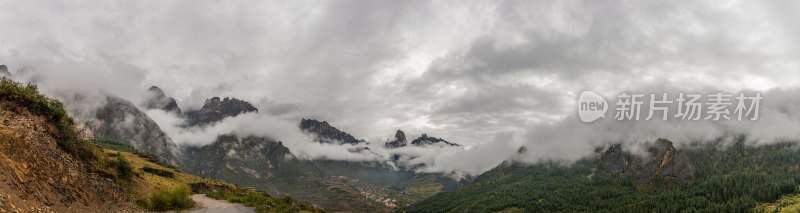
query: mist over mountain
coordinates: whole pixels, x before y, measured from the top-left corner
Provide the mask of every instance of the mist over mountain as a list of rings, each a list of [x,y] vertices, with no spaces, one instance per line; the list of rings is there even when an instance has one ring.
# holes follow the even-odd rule
[[[331,125],[325,121],[318,121],[314,119],[307,119],[303,118],[300,122],[300,129],[318,135],[318,141],[323,143],[348,144],[358,144],[366,141],[362,139],[357,139],[353,136],[348,133],[339,130]]]
[[[0,65],[0,77],[6,77],[11,78],[11,74],[8,70],[7,66],[5,65]]]
[[[297,1],[256,1],[224,2],[179,0],[171,2],[74,2],[58,4],[36,0],[0,3],[0,76],[36,86],[41,93],[61,101],[84,138],[113,141],[151,155],[169,165],[207,177],[222,178],[315,202],[337,211],[515,211],[548,211],[570,206],[564,211],[653,211],[652,198],[690,199],[699,205],[665,210],[738,211],[794,194],[790,145],[800,139],[800,61],[800,3],[761,1],[526,1],[379,1],[348,0],[331,2]],[[619,198],[620,209],[575,201]],[[526,195],[521,190],[588,192]],[[700,108],[695,119],[686,119],[683,106]],[[765,189],[734,187],[767,180],[778,181],[773,185],[751,184]],[[464,195],[509,199],[493,203]],[[580,99],[585,92],[591,92],[592,104]],[[743,108],[751,117],[736,119]],[[587,120],[581,115],[588,110],[594,117]],[[732,162],[715,164],[711,159]]]
[[[166,96],[163,90],[155,86],[151,86],[147,91],[148,92],[145,99],[145,103],[143,104],[146,109],[160,109],[168,112],[172,112],[178,114],[182,114],[181,110],[174,98]]]
[[[84,124],[87,130],[92,132],[94,138],[105,139],[125,142],[137,149],[147,153],[156,155],[161,160],[175,166],[179,166],[180,151],[176,145],[167,134],[160,129],[159,125],[149,118],[145,113],[141,111],[132,102],[115,97],[107,96],[105,106],[97,109],[95,117],[88,119],[78,121]]]
[[[508,158],[522,158],[529,162],[553,158],[576,159],[591,152],[594,146],[621,140],[632,143],[670,137],[676,144],[743,133],[760,142],[798,136],[782,127],[796,126],[789,109],[795,101],[789,96],[772,97],[765,95],[763,117],[786,125],[765,121],[736,124],[697,122],[674,124],[669,122],[638,125],[608,121],[586,126],[574,121],[573,110],[575,93],[587,88],[609,97],[624,91],[660,91],[660,87],[685,91],[712,90],[734,92],[745,90],[776,91],[771,96],[796,90],[797,81],[792,77],[795,53],[770,47],[794,47],[797,42],[791,31],[797,26],[782,20],[793,20],[793,13],[775,12],[774,8],[790,8],[797,6],[749,2],[718,10],[715,3],[677,2],[660,4],[616,2],[601,6],[590,2],[566,3],[512,1],[500,3],[453,4],[422,2],[360,4],[355,2],[314,6],[325,13],[310,15],[279,12],[264,20],[263,11],[296,11],[308,3],[242,3],[215,6],[221,14],[206,12],[191,13],[180,19],[170,18],[179,7],[158,7],[152,3],[68,5],[64,8],[42,7],[37,2],[15,3],[17,10],[7,12],[0,27],[7,29],[0,58],[16,79],[39,82],[43,92],[67,99],[75,93],[92,94],[102,91],[138,104],[145,102],[141,90],[156,84],[173,98],[182,112],[202,111],[207,99],[214,97],[233,97],[247,101],[263,115],[241,114],[229,122],[210,115],[188,123],[209,119],[223,125],[205,127],[214,134],[190,136],[189,132],[205,133],[198,129],[169,131],[177,120],[166,116],[150,116],[178,144],[210,144],[218,134],[230,134],[240,120],[253,125],[256,120],[277,120],[288,128],[304,117],[329,121],[376,146],[383,146],[397,129],[418,134],[425,133],[464,146],[464,152],[445,152],[429,158],[437,161],[434,170],[479,173]],[[346,149],[328,154],[309,149],[293,151],[311,156],[339,155],[336,158],[352,158]],[[113,11],[117,14],[135,14],[143,19],[123,19],[98,15],[91,11]],[[738,11],[745,7],[757,12],[745,19]],[[523,157],[514,156],[521,145],[531,150]],[[684,11],[711,15],[679,18]],[[288,139],[277,137],[291,148],[304,149]],[[150,24],[149,19],[176,20],[172,22]],[[313,141],[293,132],[289,138]],[[369,22],[358,24],[349,21],[371,17]],[[540,11],[577,11],[572,13],[552,13]],[[278,132],[238,130],[245,133]],[[486,158],[472,162],[472,155]],[[444,9],[457,6],[463,10]],[[289,23],[303,23],[301,28]],[[52,20],[43,24],[36,20]],[[655,10],[660,13],[639,12]]]
[[[249,103],[235,98],[227,98],[221,99],[218,97],[213,97],[205,101],[202,108],[198,110],[188,111],[185,113],[187,120],[187,125],[191,127],[192,126],[205,125],[220,121],[226,117],[234,117],[240,114],[250,112],[258,112],[258,110]]]
[[[396,148],[403,147],[407,145],[407,141],[406,136],[404,132],[398,129],[394,136],[394,139],[386,142],[385,147],[388,148]]]
[[[797,89],[773,89],[763,93],[763,97],[769,97],[762,103],[760,120],[743,122],[723,121],[719,122],[703,121],[686,122],[653,120],[637,122],[623,122],[607,119],[588,125],[583,124],[573,116],[568,116],[557,122],[532,125],[522,132],[497,132],[493,138],[481,144],[461,145],[462,149],[450,149],[444,146],[445,152],[400,145],[405,133],[395,132],[394,136],[364,140],[361,146],[325,144],[317,143],[314,135],[305,134],[297,125],[304,119],[293,120],[258,112],[254,105],[235,98],[205,98],[209,104],[204,108],[189,110],[183,114],[169,113],[160,108],[156,108],[144,111],[177,146],[211,144],[218,135],[235,134],[241,137],[260,136],[282,141],[297,157],[309,159],[321,158],[356,161],[389,161],[398,154],[415,157],[403,158],[408,165],[426,164],[418,171],[435,172],[453,172],[467,174],[478,174],[491,168],[505,160],[512,159],[532,163],[547,159],[575,160],[592,152],[595,147],[614,142],[623,142],[630,151],[641,153],[639,146],[642,142],[655,140],[654,135],[669,138],[679,147],[696,141],[729,140],[739,134],[748,135],[751,143],[769,143],[798,136],[793,129],[799,125],[796,121],[798,115],[794,109],[800,101],[792,95]],[[44,92],[51,92],[66,100],[67,108],[78,116],[92,118],[100,108],[106,104],[103,95],[115,90],[104,91],[99,88],[65,88],[56,84],[46,84],[54,79],[49,72],[39,68],[27,68],[30,76],[36,76]],[[129,95],[132,103],[144,103],[143,90],[139,87],[139,94]],[[200,125],[186,128],[189,113],[197,116],[195,122]],[[523,145],[530,151],[523,154],[516,153]],[[370,152],[351,152],[369,147]],[[234,107],[227,109],[219,108],[229,103]],[[410,145],[417,138],[410,140],[406,138],[405,143]],[[663,87],[668,91],[675,91],[675,87]],[[93,97],[84,100],[76,99],[81,96]],[[450,140],[446,143],[461,144]],[[405,147],[401,149],[386,148],[391,147]],[[52,72],[53,77],[60,72]],[[197,122],[203,120],[208,123]]]

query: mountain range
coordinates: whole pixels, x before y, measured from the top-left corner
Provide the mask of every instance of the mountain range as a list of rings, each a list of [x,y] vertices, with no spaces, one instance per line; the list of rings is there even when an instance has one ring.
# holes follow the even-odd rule
[[[154,86],[143,92],[145,100],[138,104],[112,95],[92,96],[75,95],[67,104],[95,102],[100,103],[88,116],[78,116],[75,135],[64,130],[72,127],[49,119],[64,117],[66,113],[36,110],[59,109],[60,104],[46,104],[42,107],[34,107],[39,103],[14,100],[18,95],[0,96],[0,117],[4,117],[0,137],[9,143],[0,144],[0,159],[10,163],[0,165],[0,180],[9,183],[0,190],[15,193],[12,202],[29,206],[47,206],[46,210],[82,209],[88,211],[101,208],[128,209],[123,191],[130,193],[132,186],[119,182],[120,170],[104,156],[120,156],[123,150],[129,158],[156,163],[147,170],[164,176],[168,170],[184,175],[181,171],[202,176],[191,180],[217,179],[266,191],[274,195],[288,195],[334,212],[541,212],[558,211],[579,212],[603,210],[634,212],[661,210],[668,212],[689,210],[719,212],[774,211],[793,206],[793,195],[799,193],[800,177],[797,167],[800,157],[796,140],[764,145],[748,144],[745,136],[738,136],[733,144],[715,141],[679,145],[665,138],[640,143],[639,152],[633,152],[622,144],[601,145],[590,155],[573,162],[551,160],[524,162],[514,157],[477,176],[457,176],[453,174],[418,172],[429,165],[424,163],[408,164],[408,160],[420,157],[403,150],[418,149],[465,148],[459,144],[425,134],[410,141],[403,130],[397,130],[392,138],[377,147],[324,121],[303,118],[296,124],[299,130],[321,145],[354,147],[348,151],[368,155],[390,154],[388,160],[349,161],[328,159],[306,159],[296,156],[280,138],[238,135],[233,132],[218,135],[205,145],[177,145],[144,110],[160,110],[185,120],[176,127],[187,129],[210,127],[225,119],[260,111],[244,99],[209,97],[200,109],[181,110],[176,100]],[[73,143],[79,137],[120,149],[103,154]],[[535,147],[522,146],[515,153],[522,156]],[[3,88],[3,92],[20,90],[22,84],[14,84],[16,88]],[[150,174],[142,167],[135,174],[142,176]],[[26,90],[36,91],[29,85]],[[310,205],[303,209],[316,209]]]
[[[302,118],[297,124],[298,130],[312,138],[310,142],[328,146],[348,146],[350,152],[376,156],[375,160],[346,161],[321,158],[315,159],[300,158],[279,138],[237,135],[233,132],[219,134],[204,145],[178,145],[169,136],[144,110],[161,110],[185,121],[175,127],[186,129],[208,128],[226,119],[260,111],[244,99],[211,97],[198,109],[182,110],[176,100],[154,85],[141,93],[146,98],[138,104],[113,95],[91,96],[75,95],[67,104],[94,102],[100,103],[89,115],[76,117],[79,136],[96,141],[117,141],[138,151],[151,155],[166,166],[207,178],[217,179],[266,191],[275,195],[288,195],[334,212],[443,212],[590,211],[605,209],[629,212],[645,211],[654,209],[677,210],[694,209],[702,211],[739,211],[766,208],[780,209],[785,204],[756,204],[774,202],[785,195],[799,192],[800,176],[796,172],[799,153],[795,142],[756,146],[746,145],[744,137],[732,146],[717,142],[703,143],[679,147],[667,138],[641,143],[641,153],[632,153],[619,143],[598,147],[593,154],[574,162],[546,161],[531,163],[512,158],[477,176],[457,176],[453,174],[418,172],[430,165],[412,160],[421,157],[406,151],[413,149],[464,149],[462,145],[424,133],[411,141],[403,130],[396,130],[393,137],[380,144],[364,140],[338,128],[326,121]],[[31,182],[56,186],[50,192],[67,186],[34,174],[0,173],[0,177],[12,178],[17,187]],[[52,202],[63,194],[38,195],[31,191],[36,200],[52,206],[73,205],[74,201]],[[27,162],[12,165],[4,171],[21,171],[18,166],[32,165],[45,166],[35,159],[19,157]],[[119,188],[99,188],[109,192],[85,191],[67,195],[72,197],[89,196],[99,193],[118,193]],[[97,184],[106,180],[91,175],[89,170],[90,178],[100,182],[78,182],[68,178],[64,184]],[[4,125],[16,128],[42,128],[35,125],[15,125],[19,120],[9,119]],[[517,155],[523,155],[534,147],[522,147],[517,150]],[[6,75],[7,70],[0,66],[0,74]],[[6,135],[14,140],[22,140],[13,135]],[[15,153],[0,153],[8,157]],[[592,200],[603,199],[607,204]]]
[[[139,106],[114,96],[108,96],[105,104],[97,110],[96,116],[92,120],[82,121],[84,132],[90,132],[95,139],[113,140],[123,142],[143,152],[155,155],[161,160],[190,173],[266,190],[274,194],[289,194],[300,200],[317,204],[327,209],[339,211],[359,211],[388,212],[399,206],[419,201],[440,191],[457,189],[457,179],[444,174],[417,173],[410,168],[393,166],[392,162],[354,162],[321,159],[309,160],[298,159],[281,141],[271,138],[252,136],[241,138],[232,133],[219,135],[209,144],[201,146],[177,146],[154,121],[139,109],[156,109],[171,113],[185,120],[181,128],[201,128],[212,125],[226,118],[233,117],[246,113],[258,113],[258,109],[248,102],[234,98],[213,97],[206,99],[202,107],[195,110],[181,110],[174,98],[166,95],[159,87],[153,86],[144,92],[146,98]],[[357,145],[350,152],[369,152],[368,142],[338,129],[327,122],[313,119],[301,119],[297,126],[301,131],[312,136],[318,143]],[[425,135],[412,141],[411,145],[422,147],[440,144],[456,147],[460,145]],[[399,129],[395,141],[402,141],[403,145],[392,148],[405,147],[405,134]],[[388,141],[386,147],[396,142]]]

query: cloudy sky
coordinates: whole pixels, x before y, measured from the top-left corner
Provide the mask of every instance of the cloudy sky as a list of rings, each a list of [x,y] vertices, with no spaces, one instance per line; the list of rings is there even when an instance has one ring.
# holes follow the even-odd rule
[[[573,124],[576,95],[586,88],[610,97],[622,91],[664,88],[675,90],[772,91],[790,98],[800,81],[800,4],[788,1],[373,1],[72,1],[68,2],[0,0],[0,64],[7,64],[13,73],[26,66],[44,74],[40,79],[46,92],[54,93],[64,88],[105,91],[134,100],[151,85],[158,85],[184,109],[200,108],[206,98],[217,96],[237,97],[253,103],[261,112],[290,121],[306,118],[322,119],[358,137],[383,141],[401,128],[413,137],[423,133],[467,145],[507,152],[491,144],[515,140],[509,147],[533,143],[531,138],[552,138],[548,143],[560,143],[564,138],[553,138],[553,132],[564,134],[582,130],[594,134],[623,128]]]

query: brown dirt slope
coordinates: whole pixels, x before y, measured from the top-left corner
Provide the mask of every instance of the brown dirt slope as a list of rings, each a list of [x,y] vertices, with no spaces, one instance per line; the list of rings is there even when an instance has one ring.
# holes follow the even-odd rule
[[[2,194],[0,212],[125,212],[136,211],[127,199],[125,194],[113,177],[107,173],[101,171],[91,164],[78,158],[59,147],[56,140],[51,133],[58,130],[46,118],[33,113],[28,106],[21,106],[16,103],[0,100],[0,194]]]

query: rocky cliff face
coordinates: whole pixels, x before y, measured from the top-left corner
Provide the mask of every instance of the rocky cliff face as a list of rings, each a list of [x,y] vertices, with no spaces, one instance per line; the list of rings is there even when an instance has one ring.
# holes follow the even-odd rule
[[[156,123],[129,101],[110,96],[106,98],[107,103],[96,111],[95,120],[86,122],[86,125],[91,127],[93,135],[98,139],[105,139],[119,141],[131,145],[139,151],[155,155],[162,161],[166,162],[174,166],[179,166],[179,157],[180,153],[175,143],[160,128]]]
[[[203,107],[199,110],[190,111],[185,113],[188,126],[201,126],[221,121],[223,118],[236,116],[243,113],[252,112],[258,112],[258,109],[249,103],[235,98],[227,98],[221,99],[218,97],[214,97],[206,100]]]
[[[178,106],[174,98],[166,96],[164,92],[160,88],[153,86],[147,90],[145,101],[143,104],[144,107],[148,109],[159,109],[163,110],[167,112],[173,112],[171,113],[181,114],[181,110]]]
[[[114,178],[107,173],[101,171],[88,162],[77,157],[61,148],[52,133],[57,132],[56,127],[43,116],[35,113],[25,105],[0,100],[0,163],[0,193],[2,193],[0,212],[118,212],[131,211],[130,207],[126,207],[127,197]]]
[[[332,126],[326,121],[318,121],[314,119],[302,119],[300,123],[300,129],[308,133],[314,134],[317,136],[316,140],[321,143],[344,144],[358,144],[366,141],[362,139],[357,139],[348,133],[340,131],[340,130]]]
[[[288,148],[284,146],[282,142],[262,137],[249,137],[241,138],[231,134],[225,134],[217,137],[213,143],[199,147],[190,146],[182,147],[183,160],[186,164],[185,168],[190,172],[207,177],[211,177],[242,184],[249,184],[271,180],[283,161],[294,157]],[[206,100],[203,107],[199,110],[189,111],[184,114],[187,127],[210,125],[226,118],[249,112],[259,111],[249,103],[235,98],[224,98],[214,97]]]
[[[459,147],[460,145],[459,144],[451,143],[445,140],[440,138],[432,137],[427,136],[427,134],[422,134],[422,136],[412,141],[411,144],[417,146],[429,146],[433,145],[448,146]]]
[[[260,137],[255,137],[239,138],[233,135],[221,135],[211,144],[200,147],[187,147],[184,152],[188,170],[193,173],[208,177],[212,177],[240,183],[256,181],[269,181],[273,176],[274,171],[278,169],[284,160],[294,158],[290,151],[279,141],[275,141]]]
[[[213,143],[199,147],[186,146],[182,147],[182,158],[185,170],[202,176],[215,178],[238,184],[257,187],[278,194],[288,193],[302,200],[330,208],[348,211],[365,211],[358,205],[351,205],[356,201],[366,203],[356,187],[348,186],[344,189],[354,189],[343,196],[340,188],[329,188],[333,186],[342,187],[340,183],[330,180],[331,176],[348,176],[357,180],[359,186],[370,188],[385,187],[388,183],[397,184],[414,178],[412,171],[395,169],[384,162],[351,162],[319,159],[311,160],[301,160],[296,158],[282,142],[264,137],[238,137],[232,134],[217,136]],[[183,113],[187,121],[185,127],[209,125],[224,119],[248,112],[257,112],[256,108],[246,102],[233,98],[221,99],[217,97],[207,100],[201,109]],[[317,136],[317,141],[323,143],[346,144],[360,144],[366,142],[336,128],[327,122],[309,119],[302,119],[298,127],[303,131]],[[405,146],[408,142],[402,130],[395,135],[397,142]],[[353,147],[350,151],[363,153],[372,152],[368,147]]]
[[[0,65],[0,77],[4,77],[11,78],[12,76],[12,75],[8,70],[7,66],[5,65]]]
[[[430,137],[426,134],[422,134],[422,136],[418,138],[413,140],[410,144],[414,146],[418,146],[422,147],[429,146],[454,147],[460,147],[461,145],[454,143],[449,142],[443,139],[434,137]],[[406,137],[404,132],[400,130],[397,130],[394,140],[387,141],[385,145],[386,148],[395,148],[404,147],[408,145]]]
[[[687,156],[682,151],[678,150],[674,147],[672,142],[666,139],[659,139],[653,143],[647,146],[647,154],[642,156],[629,154],[622,151],[619,145],[612,146],[601,156],[600,161],[605,168],[621,173],[632,179],[636,183],[638,188],[642,190],[666,190],[683,187],[689,184],[695,178],[695,170]]]
[[[404,132],[400,130],[397,130],[395,135],[395,139],[390,141],[386,142],[385,147],[388,148],[396,148],[403,147],[407,145],[407,142],[406,137]]]

